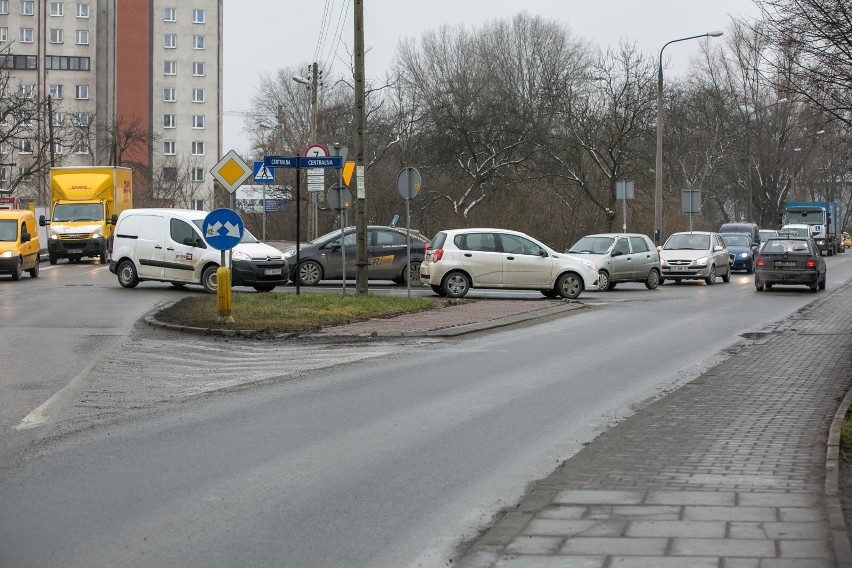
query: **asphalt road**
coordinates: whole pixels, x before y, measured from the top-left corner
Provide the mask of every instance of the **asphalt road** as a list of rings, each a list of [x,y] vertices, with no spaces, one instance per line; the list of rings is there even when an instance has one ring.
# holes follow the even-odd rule
[[[735,275],[730,284],[667,284],[654,292],[641,285],[620,285],[614,292],[590,293],[582,298],[594,308],[552,321],[453,341],[399,341],[374,345],[375,352],[334,352],[343,356],[319,370],[303,368],[291,373],[287,345],[253,345],[155,333],[129,326],[133,313],[104,319],[110,311],[151,293],[149,303],[177,293],[153,284],[133,291],[118,290],[98,273],[86,298],[109,297],[99,322],[112,321],[112,340],[75,355],[64,354],[74,366],[48,382],[56,389],[69,375],[83,376],[89,404],[81,406],[78,399],[57,410],[57,417],[68,420],[84,409],[97,426],[46,439],[0,468],[0,566],[446,566],[458,541],[471,537],[487,523],[495,511],[518,500],[527,484],[544,476],[596,435],[640,407],[647,401],[671,391],[723,357],[743,334],[780,319],[817,297],[803,288],[756,294],[749,275]],[[253,356],[227,370],[233,389],[200,390],[176,401],[165,395],[134,404],[138,391],[150,392],[157,384],[180,382],[193,366],[180,363],[193,358],[201,365],[216,349]],[[83,301],[30,305],[46,329],[50,318],[45,313],[65,312],[66,326],[55,331],[57,350],[86,345],[85,339],[63,338],[74,333],[73,319],[86,311],[75,303]],[[828,291],[852,277],[852,256],[830,258]],[[20,403],[4,408],[5,427],[22,415]],[[146,354],[116,372],[115,359],[130,356],[136,349]],[[252,358],[280,358],[269,366],[252,367],[245,362]],[[84,278],[80,267],[59,266],[68,278]],[[103,401],[112,400],[108,420],[97,421]],[[4,341],[21,332],[5,324],[0,328]],[[28,436],[50,431],[50,422],[27,430]],[[323,351],[303,352],[323,365]],[[25,385],[28,377],[17,376],[14,385]],[[126,404],[114,401],[122,391]]]

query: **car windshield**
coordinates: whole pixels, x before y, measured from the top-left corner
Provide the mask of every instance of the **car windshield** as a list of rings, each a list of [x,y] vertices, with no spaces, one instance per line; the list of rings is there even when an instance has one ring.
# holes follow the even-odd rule
[[[0,242],[15,242],[17,239],[17,221],[13,219],[11,220],[0,220]]]
[[[808,229],[805,227],[788,227],[784,226],[779,233],[786,236],[791,236],[791,235],[808,237]]]
[[[663,247],[664,250],[708,250],[710,242],[710,235],[684,233],[671,235]]]
[[[723,240],[727,246],[739,246],[750,247],[751,243],[749,237],[744,235],[723,235]]]
[[[584,254],[606,254],[612,246],[614,239],[613,237],[595,236],[587,236],[582,238],[576,243],[568,249],[567,253]]]
[[[103,206],[99,203],[90,203],[88,204],[57,204],[54,209],[53,217],[53,221],[61,222],[98,221],[102,221],[104,213]]]
[[[765,254],[810,254],[809,248],[806,241],[795,239],[770,239],[767,242],[762,252]]]

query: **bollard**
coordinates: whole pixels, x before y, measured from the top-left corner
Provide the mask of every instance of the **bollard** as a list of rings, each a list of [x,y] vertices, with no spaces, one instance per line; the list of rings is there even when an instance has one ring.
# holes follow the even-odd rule
[[[229,269],[225,266],[220,266],[217,270],[217,284],[218,314],[217,321],[221,323],[234,323],[234,319],[231,314],[232,303],[231,274]]]

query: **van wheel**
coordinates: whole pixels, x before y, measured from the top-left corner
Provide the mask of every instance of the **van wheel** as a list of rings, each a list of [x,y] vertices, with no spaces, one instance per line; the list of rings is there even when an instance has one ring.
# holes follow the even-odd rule
[[[55,254],[49,254],[49,258],[48,256],[50,266],[51,265],[56,265],[58,260]]]
[[[102,264],[106,264],[108,259],[108,255],[106,251],[105,251],[101,253],[99,257],[100,259],[100,263]]]
[[[37,278],[39,274],[40,266],[40,262],[38,258],[38,255],[36,255],[35,263],[32,269],[29,270],[30,277],[35,278]]]
[[[120,285],[125,288],[135,288],[139,282],[137,271],[132,261],[128,260],[124,260],[119,265],[117,269],[117,276]]]
[[[201,283],[205,291],[205,292],[213,294],[217,293],[217,274],[218,266],[214,265],[210,265],[203,270],[201,279]]]
[[[11,277],[13,281],[19,281],[22,276],[22,262],[20,258],[17,258],[14,263],[12,267]]]
[[[557,280],[556,286],[555,288],[561,297],[568,299],[575,299],[579,296],[583,288],[583,283],[581,278],[577,273],[569,272],[561,275]]]

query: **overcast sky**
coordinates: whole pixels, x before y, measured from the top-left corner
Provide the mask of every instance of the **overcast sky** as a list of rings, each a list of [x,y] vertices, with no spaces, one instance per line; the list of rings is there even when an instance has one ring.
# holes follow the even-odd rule
[[[732,16],[756,17],[758,10],[750,0],[420,0],[364,0],[366,71],[367,80],[381,77],[388,67],[401,38],[420,38],[423,33],[446,24],[477,27],[490,20],[510,18],[521,11],[566,23],[573,35],[590,40],[599,47],[616,46],[621,39],[636,43],[640,50],[657,57],[662,46],[670,40],[717,30],[726,30]],[[353,0],[224,0],[224,111],[249,110],[252,94],[260,76],[290,66],[326,62],[325,78],[340,76],[347,67],[343,62],[353,50]],[[223,154],[232,149],[242,153],[250,148],[244,130],[246,118],[225,115],[223,125]],[[697,40],[668,46],[664,58],[672,67],[666,74],[685,73],[699,46]]]

